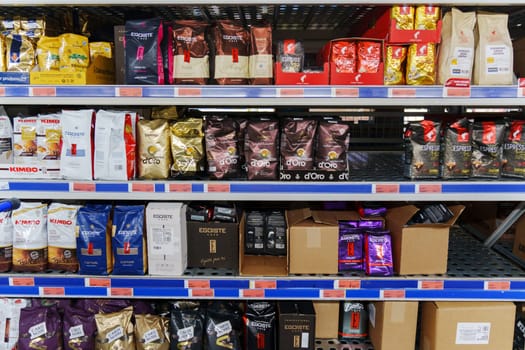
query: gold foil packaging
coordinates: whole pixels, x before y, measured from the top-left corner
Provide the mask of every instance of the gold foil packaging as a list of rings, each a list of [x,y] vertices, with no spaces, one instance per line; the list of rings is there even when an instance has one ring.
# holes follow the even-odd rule
[[[119,312],[107,314],[96,314],[95,317],[97,328],[96,349],[101,350],[135,350],[135,340],[133,326],[131,319],[133,315],[133,307],[128,307]]]
[[[138,148],[138,177],[144,179],[164,179],[168,178],[171,164],[170,143],[170,130],[168,121],[159,119],[157,120],[140,120],[137,124]]]
[[[414,30],[414,7],[410,6],[392,6],[391,13],[391,18],[395,20],[396,25],[396,29],[403,30]]]
[[[7,71],[12,72],[30,72],[35,64],[35,51],[32,43],[27,36],[15,34],[10,34],[6,36],[6,51]]]
[[[195,175],[199,172],[203,171],[204,151],[203,140],[204,136],[203,129],[203,119],[191,118],[183,121],[177,122],[171,126],[171,146],[173,161],[171,174],[173,177],[186,176],[191,176]]]
[[[387,46],[386,53],[385,62],[384,85],[401,85],[405,83],[405,72],[404,65],[407,53],[407,48],[403,46]]]
[[[89,45],[90,58],[93,60],[98,56],[107,57],[105,58],[111,59],[113,55],[112,52],[113,51],[112,44],[108,42],[90,42]]]
[[[44,36],[40,38],[37,44],[37,51],[38,63],[40,71],[58,71],[60,68],[60,60],[59,55],[60,41],[58,37],[48,37]]]
[[[415,24],[414,29],[419,30],[433,30],[437,29],[437,24],[440,18],[440,8],[435,6],[429,5],[431,6],[425,5],[421,5],[417,7],[415,17]]]
[[[80,35],[67,33],[59,36],[60,44],[59,52],[60,62],[60,70],[64,72],[81,72],[87,69],[89,62],[89,51],[88,38]]]
[[[1,33],[0,35],[0,72],[5,72],[7,68],[6,63],[6,51],[5,46],[6,42],[5,38]]]
[[[137,314],[135,317],[135,334],[137,350],[169,350],[169,319],[160,316],[147,314],[145,315]]]
[[[415,44],[411,44],[408,49],[407,72],[406,83],[410,85],[431,85],[435,84],[435,44],[431,43],[419,43]]]

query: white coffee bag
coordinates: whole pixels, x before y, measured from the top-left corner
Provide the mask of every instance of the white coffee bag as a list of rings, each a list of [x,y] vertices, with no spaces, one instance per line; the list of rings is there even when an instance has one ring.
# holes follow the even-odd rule
[[[87,180],[92,180],[92,142],[91,133],[92,119],[94,114],[93,110],[64,111],[61,116],[62,134],[62,143],[60,165],[60,176],[66,179]]]

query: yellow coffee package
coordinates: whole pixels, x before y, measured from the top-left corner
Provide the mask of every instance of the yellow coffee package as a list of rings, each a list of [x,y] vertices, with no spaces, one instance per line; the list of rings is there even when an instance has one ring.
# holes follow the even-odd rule
[[[97,327],[96,346],[96,350],[113,350],[117,349],[122,350],[135,350],[135,341],[133,325],[131,321],[133,314],[133,308],[130,306],[118,312],[106,314],[96,314],[95,319]]]
[[[170,131],[169,124],[166,120],[158,119],[156,120],[140,120],[137,124],[137,138],[138,144],[137,151],[138,157],[137,161],[138,177],[142,179],[164,179],[168,178],[171,165],[170,140]]]
[[[60,60],[59,55],[60,41],[58,37],[51,37],[43,36],[38,40],[37,45],[37,52],[38,64],[40,71],[58,71],[60,68]]]
[[[167,319],[160,316],[148,314],[144,315],[138,314],[135,317],[135,335],[137,346],[137,350],[168,350],[170,345],[169,340],[166,336]]]
[[[80,35],[68,33],[59,36],[60,42],[59,54],[60,58],[60,70],[66,72],[81,72],[86,70],[89,64],[89,51],[88,38]]]
[[[36,42],[40,38],[45,35],[45,20],[41,18],[37,19],[33,19],[21,18],[20,21],[20,30],[18,34],[21,34],[26,36],[32,40]]]
[[[204,170],[204,150],[203,141],[204,137],[203,126],[203,120],[198,118],[190,118],[186,120],[174,123],[171,127],[171,148],[173,159],[173,163],[171,173],[171,177],[178,177],[193,176]]]
[[[403,30],[414,30],[414,7],[410,6],[392,6],[391,13],[391,18],[395,20],[396,25],[396,29]]]
[[[75,229],[78,211],[81,206],[75,205],[71,205],[59,203],[51,203],[48,210],[48,267],[53,270],[76,272],[78,269],[78,260],[76,252],[76,236]]]
[[[0,32],[4,33],[5,35],[13,33],[17,34],[21,28],[20,19],[19,17],[15,18],[0,18]]]
[[[445,14],[442,21],[441,42],[438,61],[438,83],[443,85],[451,78],[462,78],[471,80],[472,76],[474,57],[475,41],[474,30],[476,22],[476,12],[463,12],[455,8],[451,8],[453,9]]]
[[[36,127],[37,135],[37,157],[41,166],[45,167],[48,171],[52,170],[56,171],[60,171],[62,132],[60,118],[60,114],[50,114],[48,115],[39,115],[37,121]]]
[[[479,85],[511,85],[513,82],[513,46],[508,27],[508,14],[503,14],[477,13],[478,29],[478,40],[475,53],[474,70],[474,84]]]
[[[384,84],[387,85],[401,85],[405,83],[405,61],[407,53],[407,48],[404,46],[391,46],[387,46],[386,53],[385,61]]]
[[[410,85],[431,85],[435,84],[435,44],[431,43],[418,43],[410,45],[408,50],[406,84]]]
[[[37,143],[37,129],[38,117],[13,117],[13,139],[14,159],[14,163],[32,166],[38,166]]]
[[[13,237],[13,271],[18,272],[42,272],[46,270],[48,261],[47,230],[48,211],[47,204],[36,202],[22,202],[20,208],[12,212],[12,221],[14,230]]]
[[[419,30],[433,30],[437,29],[437,24],[440,18],[440,8],[436,6],[428,5],[421,5],[416,8],[415,17],[415,22],[414,29]]]
[[[89,45],[90,58],[93,60],[98,56],[106,57],[106,58],[110,59],[113,57],[112,50],[113,52],[112,44],[108,42],[90,42]]]
[[[0,72],[5,72],[7,68],[6,61],[6,41],[4,35],[0,34]]]
[[[35,50],[32,42],[26,36],[15,34],[10,34],[6,36],[6,51],[7,71],[12,72],[30,72],[35,64]]]

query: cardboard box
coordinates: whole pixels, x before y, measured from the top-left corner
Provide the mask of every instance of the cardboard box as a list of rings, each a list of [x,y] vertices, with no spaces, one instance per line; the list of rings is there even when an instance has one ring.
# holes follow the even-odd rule
[[[512,349],[515,316],[516,306],[511,302],[423,302],[422,307],[420,350],[463,350],[492,349],[497,350]]]
[[[418,211],[417,207],[410,205],[388,209],[386,216],[386,227],[391,231],[394,266],[394,272],[399,275],[422,274],[443,274],[447,272],[449,230],[459,217],[464,209],[464,205],[458,205],[448,206],[455,216],[447,222],[440,224],[418,224],[406,226],[406,224],[414,214]]]
[[[525,261],[525,215],[522,215],[516,223],[515,234],[513,248],[512,253],[517,257]]]
[[[338,334],[339,313],[340,301],[318,301],[313,303],[316,317],[315,336],[316,339],[338,339]]]
[[[126,72],[125,49],[125,44],[124,46],[125,38],[125,25],[120,25],[118,26],[114,26],[114,49],[115,71],[115,81],[117,85],[122,85],[126,84]]]
[[[275,65],[275,85],[329,85],[329,67],[327,63],[323,65],[323,72],[315,73],[306,73],[300,72],[296,73],[288,72],[283,72],[282,69],[281,63],[277,62]],[[286,90],[285,92],[280,92],[285,94],[286,94]]]
[[[232,269],[236,273],[238,272],[239,262],[239,223],[201,222],[187,221],[188,248],[188,267],[218,268]]]
[[[313,210],[306,208],[296,209],[287,211],[287,216],[289,231],[289,270],[291,274],[338,274],[338,254],[339,220],[359,220],[359,216],[356,212],[348,211],[335,211]]]
[[[278,303],[279,322],[279,350],[287,350],[304,349],[313,350],[315,341],[316,314],[313,305],[311,301],[286,301]]]
[[[418,302],[414,301],[402,302],[404,301],[397,301],[389,302],[372,302],[368,304],[369,314],[369,336],[375,350],[387,350],[414,349],[415,347],[418,313]]]
[[[115,83],[115,67],[113,59],[109,59],[98,55],[90,64],[86,71],[82,72],[58,72],[45,71],[47,72],[34,71],[30,72],[30,84],[33,85],[110,85]]]
[[[245,216],[244,213],[240,221],[239,230],[239,274],[246,276],[288,276],[288,256],[255,255],[245,255],[245,248],[244,240],[245,234]],[[289,227],[287,230],[287,248],[289,245]]]
[[[186,205],[179,203],[172,203],[150,202],[146,208],[146,223],[149,275],[174,276],[179,276],[184,274],[187,264],[187,260]]]

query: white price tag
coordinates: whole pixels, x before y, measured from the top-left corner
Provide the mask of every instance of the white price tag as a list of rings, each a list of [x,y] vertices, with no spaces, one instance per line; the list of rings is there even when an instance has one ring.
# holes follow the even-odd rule
[[[82,337],[86,336],[85,335],[83,328],[83,325],[78,325],[69,328],[70,339],[74,339]]]
[[[109,343],[114,342],[114,341],[123,337],[124,337],[124,330],[123,328],[119,326],[113,330],[107,333],[107,339]]]
[[[232,332],[232,327],[230,321],[226,321],[215,325],[215,332],[217,333],[217,337],[220,337],[229,333]]]
[[[47,333],[47,329],[46,324],[47,323],[43,322],[33,326],[29,329],[29,331],[31,339],[34,339],[41,336],[46,334]]]
[[[193,338],[194,336],[194,328],[192,327],[186,327],[188,328],[179,329],[177,332],[178,340],[179,342],[186,341],[187,341]]]
[[[161,339],[156,329],[152,329],[144,333],[143,339],[145,344],[148,344]]]

